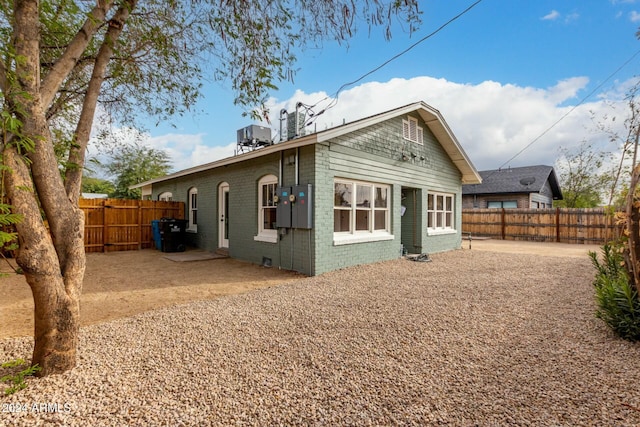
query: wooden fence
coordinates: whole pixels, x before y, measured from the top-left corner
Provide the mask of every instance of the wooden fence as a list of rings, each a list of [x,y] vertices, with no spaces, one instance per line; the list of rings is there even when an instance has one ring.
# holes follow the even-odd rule
[[[172,202],[141,200],[103,199],[80,199],[79,205],[85,214],[85,228],[84,232],[85,252],[102,252],[132,250],[154,247],[151,221],[166,218],[184,219],[184,202]]]
[[[603,244],[621,236],[622,228],[616,224],[613,215],[606,212],[603,208],[581,209],[557,208],[555,209],[463,209],[462,214],[462,230],[464,234],[471,233],[472,236],[482,236],[505,240],[523,240],[547,242],[578,243],[589,244]]]

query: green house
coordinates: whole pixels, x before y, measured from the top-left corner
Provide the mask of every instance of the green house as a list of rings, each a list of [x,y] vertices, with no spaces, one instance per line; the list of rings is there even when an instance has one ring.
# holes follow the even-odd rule
[[[462,184],[481,183],[481,178],[439,111],[424,103],[418,102],[333,128],[251,150],[245,153],[181,171],[137,185],[147,197],[185,202],[188,244],[210,251],[223,250],[234,258],[314,275],[349,266],[399,258],[402,253],[435,253],[461,247]]]

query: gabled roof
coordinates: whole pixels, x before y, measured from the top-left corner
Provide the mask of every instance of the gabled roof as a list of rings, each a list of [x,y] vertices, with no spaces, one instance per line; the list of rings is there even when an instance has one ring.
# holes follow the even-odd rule
[[[553,166],[538,165],[531,166],[481,171],[479,172],[482,178],[482,184],[467,185],[463,185],[463,195],[509,194],[524,193],[540,193],[547,181],[551,189],[554,200],[562,200],[563,198],[559,184]]]
[[[442,116],[439,111],[423,102],[417,102],[369,117],[287,141],[278,143],[246,153],[241,154],[198,166],[193,167],[135,185],[130,188],[138,188],[152,184],[236,163],[289,149],[313,144],[329,140],[399,116],[414,112],[418,113],[447,153],[452,161],[461,173],[463,183],[481,183],[481,178],[462,147]]]

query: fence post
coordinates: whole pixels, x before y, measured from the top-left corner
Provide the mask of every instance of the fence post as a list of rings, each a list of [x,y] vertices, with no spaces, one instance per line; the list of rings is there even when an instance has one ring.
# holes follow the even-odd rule
[[[138,239],[137,237],[138,243],[138,250],[142,250],[142,230],[143,208],[143,202],[140,198],[137,203],[138,211]]]
[[[556,242],[559,243],[560,241],[560,208],[558,207],[556,207],[556,213],[555,217],[556,227]]]
[[[103,215],[103,224],[102,245],[102,252],[106,252],[106,246],[108,234],[107,208],[107,203],[105,202],[109,199],[103,199],[100,203],[102,207]]]
[[[506,213],[505,208],[502,208],[501,215],[501,236],[502,240],[505,240],[506,234]]]

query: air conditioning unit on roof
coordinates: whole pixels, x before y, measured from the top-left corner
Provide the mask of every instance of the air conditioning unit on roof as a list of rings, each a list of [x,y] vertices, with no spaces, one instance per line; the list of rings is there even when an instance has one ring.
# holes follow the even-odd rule
[[[271,134],[271,130],[270,128],[257,125],[249,125],[237,131],[237,143],[239,152],[243,152],[245,148],[252,150],[259,147],[271,145],[273,144]]]

